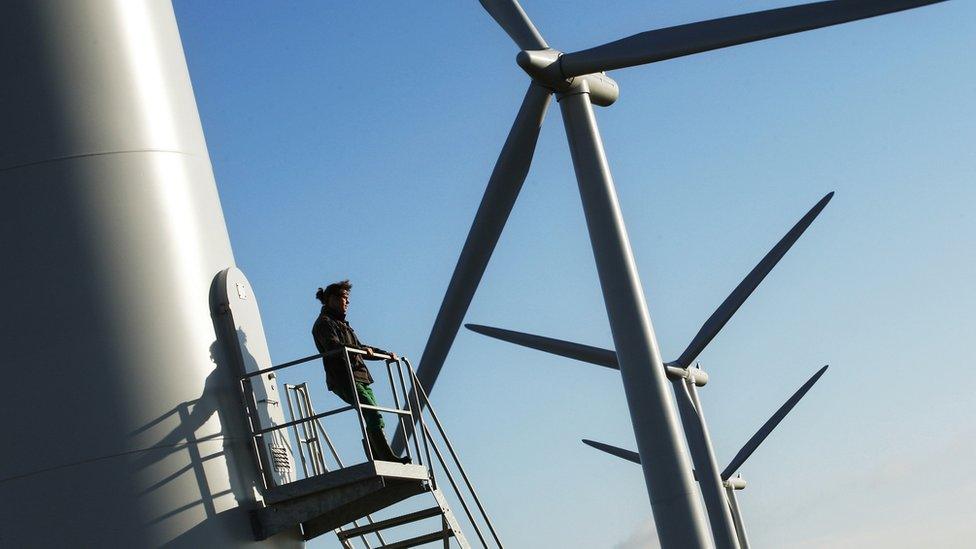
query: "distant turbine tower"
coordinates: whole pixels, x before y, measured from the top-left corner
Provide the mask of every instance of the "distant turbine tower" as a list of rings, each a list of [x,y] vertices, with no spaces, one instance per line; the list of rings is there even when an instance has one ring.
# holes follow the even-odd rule
[[[824,366],[802,385],[760,428],[745,444],[721,473],[720,479],[727,498],[720,503],[727,507],[734,522],[734,530],[740,547],[745,549],[749,546],[745,530],[734,491],[744,489],[747,483],[739,477],[734,479],[733,476],[743,464],[812,387],[826,371],[829,366]],[[592,440],[584,439],[581,441],[594,448],[637,464],[641,463],[639,453]],[[703,412],[698,406],[694,411],[694,417],[703,418]]]
[[[706,321],[678,359],[664,364],[662,370],[670,380],[681,418],[681,423],[696,471],[716,546],[720,548],[736,548],[745,538],[743,528],[735,525],[741,522],[737,508],[730,509],[729,499],[735,495],[727,493],[728,477],[719,473],[708,430],[696,387],[705,385],[709,377],[697,368],[690,368],[692,362],[715,337],[802,235],[831,200],[833,193],[828,193],[803,216],[772,248],[732,291]],[[620,368],[619,356],[614,351],[551,338],[492,327],[468,324],[468,328],[478,333],[520,345],[610,368]],[[625,450],[600,447],[600,449],[642,464],[643,460],[636,458]],[[790,406],[794,405],[810,386],[807,386]],[[758,446],[754,436],[752,448],[745,456]],[[742,464],[738,456],[732,463]]]
[[[549,47],[516,0],[481,0],[481,4],[521,49],[516,62],[533,79],[493,171],[423,352],[418,373],[422,385],[431,392],[529,169],[550,93],[555,93],[560,104],[589,233],[637,442],[642,455],[655,457],[642,465],[660,542],[664,547],[705,547],[710,541],[693,490],[690,465],[683,460],[677,426],[657,344],[592,106],[610,106],[618,97],[618,85],[602,71],[630,67],[876,16],[935,3],[944,0],[836,0],[763,11],[641,33],[594,48],[567,54]],[[403,447],[403,437],[398,435],[394,447]]]
[[[8,387],[2,398],[5,449],[0,453],[0,545],[7,547],[252,547],[248,514],[259,480],[243,428],[244,417],[235,380],[217,344],[209,300],[213,277],[234,262],[172,7],[169,2],[132,0],[26,0],[0,3],[0,184],[0,247],[2,251],[0,325],[3,373]],[[287,533],[267,542],[272,547],[301,547],[301,538]]]

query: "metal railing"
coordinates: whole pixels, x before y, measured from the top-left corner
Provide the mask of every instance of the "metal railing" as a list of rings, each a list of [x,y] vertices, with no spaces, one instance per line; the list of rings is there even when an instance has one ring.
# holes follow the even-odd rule
[[[293,434],[298,447],[298,451],[303,473],[305,478],[330,472],[321,444],[323,439],[339,469],[345,466],[333,442],[322,424],[321,419],[311,420],[293,426]],[[308,388],[308,382],[295,385],[284,384],[287,409],[291,419],[306,419],[315,414]],[[387,544],[379,530],[373,533],[381,547]],[[372,548],[367,535],[358,536],[367,549]],[[364,518],[370,525],[375,524],[371,515],[367,514]],[[360,528],[359,520],[353,520],[353,528]],[[344,547],[352,548],[352,546],[343,540]],[[336,530],[337,535],[341,532],[341,528]],[[309,465],[312,469],[311,475],[309,471]]]
[[[374,453],[368,434],[363,410],[394,414],[397,418],[398,426],[413,444],[413,453],[408,442],[405,446],[406,455],[414,462],[427,468],[431,490],[437,490],[439,473],[447,478],[456,499],[461,504],[469,523],[484,547],[490,547],[478,522],[484,523],[497,547],[503,547],[497,532],[460,461],[459,457],[408,359],[347,346],[325,353],[316,354],[246,374],[240,378],[240,389],[246,409],[253,447],[260,467],[264,467],[258,442],[268,433],[291,428],[299,446],[299,456],[306,478],[329,473],[321,443],[323,439],[340,469],[344,466],[321,420],[348,411],[355,410],[368,460],[375,461]],[[252,400],[247,396],[248,386],[255,377],[302,364],[321,358],[331,358],[339,355],[343,357],[354,403],[320,413],[315,413],[308,392],[308,384],[285,385],[287,402],[291,419],[285,423],[263,428],[256,428],[255,421],[257,414],[251,407]],[[352,355],[359,355],[385,361],[394,408],[364,404],[360,400],[352,370]],[[429,416],[448,454],[444,455],[427,424],[425,414]],[[479,521],[468,502],[469,496],[477,510]],[[452,470],[459,474],[465,490],[459,484]],[[296,392],[296,402],[292,402],[290,392]],[[267,481],[262,469],[262,479],[267,490]]]

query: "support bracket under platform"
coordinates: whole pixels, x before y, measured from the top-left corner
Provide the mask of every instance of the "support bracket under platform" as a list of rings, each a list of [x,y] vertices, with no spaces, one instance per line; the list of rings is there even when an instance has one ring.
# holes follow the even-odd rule
[[[307,540],[332,531],[342,525],[416,495],[429,491],[428,472],[424,466],[377,461],[371,461],[269,489],[265,495],[266,507],[252,511],[252,524],[256,540],[262,540],[300,524],[303,528],[303,536]]]

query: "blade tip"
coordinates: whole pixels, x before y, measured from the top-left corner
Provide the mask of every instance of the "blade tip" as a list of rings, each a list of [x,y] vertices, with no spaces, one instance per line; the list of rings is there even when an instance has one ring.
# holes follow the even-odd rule
[[[814,208],[818,213],[823,210],[826,206],[832,199],[835,193],[833,190],[822,197]]]

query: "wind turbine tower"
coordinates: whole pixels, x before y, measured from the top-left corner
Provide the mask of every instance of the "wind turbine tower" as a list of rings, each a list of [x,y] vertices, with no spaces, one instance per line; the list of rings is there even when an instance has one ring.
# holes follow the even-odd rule
[[[0,175],[0,247],[2,251],[0,327],[4,376],[11,385],[2,400],[6,441],[0,460],[0,546],[239,547],[253,544],[247,512],[259,481],[245,438],[238,438],[244,420],[234,379],[224,367],[209,303],[213,278],[234,261],[172,7],[167,1],[118,0],[17,0],[0,5]],[[289,533],[264,542],[272,546],[299,547],[302,540]]]

